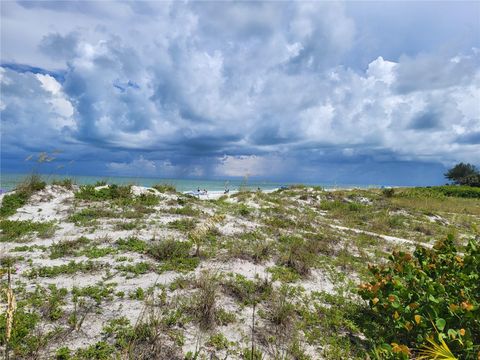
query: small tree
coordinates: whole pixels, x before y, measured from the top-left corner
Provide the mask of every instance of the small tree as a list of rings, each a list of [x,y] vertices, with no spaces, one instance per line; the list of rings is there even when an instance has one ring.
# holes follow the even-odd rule
[[[471,181],[468,180],[478,180],[480,174],[474,165],[467,163],[459,163],[452,168],[447,171],[444,175],[446,178],[452,181],[456,184],[469,185]]]

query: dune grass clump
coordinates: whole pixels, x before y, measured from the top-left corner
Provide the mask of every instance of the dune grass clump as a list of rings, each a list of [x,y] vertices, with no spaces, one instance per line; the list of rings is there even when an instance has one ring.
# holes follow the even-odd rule
[[[16,188],[14,193],[5,195],[3,199],[2,204],[0,208],[0,217],[6,217],[15,214],[17,209],[23,206],[27,203],[30,198],[32,194],[45,188],[46,184],[41,178],[38,174],[33,174],[23,180]]]
[[[162,193],[176,193],[176,188],[174,185],[170,184],[156,184],[151,187]]]
[[[254,280],[248,280],[245,276],[238,274],[230,274],[222,282],[222,287],[226,293],[238,300],[238,301],[244,305],[252,305],[265,300],[272,294],[272,284],[266,279],[257,278]]]
[[[173,239],[166,239],[166,240],[157,242],[151,245],[148,250],[148,254],[160,262],[159,269],[160,272],[167,271],[171,271],[188,272],[194,270],[198,265],[200,260],[196,257],[190,255],[192,244],[191,242],[177,241]]]
[[[176,229],[177,230],[187,232],[185,231],[190,231],[194,229],[197,223],[196,219],[191,219],[188,218],[184,219],[178,219],[168,223],[168,227],[172,229]]]
[[[274,253],[273,244],[265,239],[265,237],[260,232],[257,231],[245,233],[228,240],[225,245],[229,257],[247,260],[251,261],[257,264],[267,260]]]
[[[205,330],[211,329],[215,326],[217,307],[216,301],[219,288],[219,284],[218,277],[214,274],[204,270],[197,279],[196,283],[197,287],[197,291],[194,296],[193,302],[192,313],[196,318],[201,328]]]
[[[280,259],[279,260],[280,264],[285,266],[293,270],[302,277],[309,275],[311,269],[315,264],[315,256],[316,250],[312,247],[313,243],[296,236],[282,236],[279,240]]]
[[[64,178],[66,179],[57,179],[52,181],[52,185],[59,186],[63,187],[69,190],[72,190],[75,183],[73,179],[69,178]]]
[[[132,196],[131,187],[130,185],[121,186],[114,184],[112,184],[98,189],[97,190],[95,185],[82,185],[79,190],[75,194],[75,198],[82,200],[93,201],[103,201],[119,199],[131,199]]]
[[[50,251],[50,259],[54,259],[71,256],[76,256],[79,249],[89,244],[91,240],[83,236],[77,239],[69,241],[65,240],[52,244],[49,249]]]

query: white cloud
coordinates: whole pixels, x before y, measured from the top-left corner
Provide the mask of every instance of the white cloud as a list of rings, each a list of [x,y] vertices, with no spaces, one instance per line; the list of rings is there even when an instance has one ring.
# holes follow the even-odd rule
[[[273,175],[277,174],[283,170],[283,164],[281,159],[275,156],[261,156],[253,155],[233,156],[225,155],[222,157],[217,159],[218,163],[215,169],[215,174],[219,176],[238,177],[260,176]]]
[[[30,147],[33,135],[38,143],[74,142],[109,154],[118,150],[146,152],[130,161],[109,161],[111,171],[139,171],[142,166],[150,172],[198,176],[214,173],[223,176],[287,174],[295,162],[309,164],[324,159],[339,161],[357,159],[362,156],[432,162],[478,161],[479,146],[467,135],[480,131],[480,53],[474,49],[455,53],[423,52],[393,59],[381,52],[364,56],[361,67],[355,61],[359,47],[373,45],[365,41],[354,18],[345,9],[343,4],[334,2],[262,3],[137,3],[121,2],[114,6],[98,3],[74,3],[1,4],[9,11],[2,12],[2,30],[6,35],[4,60],[47,67],[59,76],[46,75],[1,68],[3,94],[0,105],[4,122],[2,141],[16,147]],[[19,33],[19,26],[41,14],[41,20]],[[29,50],[22,49],[11,39],[15,35],[15,42],[26,44]],[[124,23],[136,23],[135,29],[125,28]],[[457,142],[459,136],[470,141]]]

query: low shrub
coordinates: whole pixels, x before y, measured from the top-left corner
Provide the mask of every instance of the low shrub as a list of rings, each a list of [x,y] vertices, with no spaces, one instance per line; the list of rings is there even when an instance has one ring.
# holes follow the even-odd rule
[[[0,220],[0,230],[2,230],[0,237],[0,241],[9,241],[16,240],[30,233],[36,232],[40,238],[45,238],[50,236],[54,234],[55,228],[53,222],[35,222],[28,220],[23,221],[9,220]]]
[[[476,241],[470,241],[463,255],[458,252],[454,245],[454,236],[448,236],[445,240],[437,242],[432,250],[418,247],[413,254],[402,252],[394,252],[386,265],[370,266],[372,280],[360,286],[359,294],[368,301],[380,330],[377,336],[385,342],[381,347],[386,351],[403,353],[405,358],[417,352],[420,347],[429,345],[429,339],[438,343],[444,341],[454,354],[461,358],[474,358],[480,349],[480,249]]]
[[[176,193],[176,189],[174,185],[170,184],[156,184],[151,187],[162,193]]]
[[[53,180],[52,182],[52,185],[60,186],[65,187],[65,188],[70,190],[73,189],[74,181],[70,178],[66,178],[64,179]]]
[[[97,201],[102,201],[118,199],[132,199],[131,185],[121,186],[113,184],[108,186],[98,189],[97,190],[95,185],[81,185],[79,191],[75,192],[75,197],[80,200]]]
[[[130,237],[126,239],[119,239],[116,243],[119,249],[120,250],[125,251],[129,251],[141,253],[145,253],[147,251],[148,247],[147,243],[135,237]]]
[[[190,256],[190,250],[193,245],[189,242],[185,242],[179,241],[172,239],[168,239],[154,243],[149,247],[148,253],[157,260],[166,260],[178,258],[184,258]]]
[[[32,194],[45,188],[46,184],[41,178],[38,174],[32,174],[23,180],[16,188],[14,193],[5,195],[2,201],[2,204],[0,208],[0,216],[5,217],[15,214],[17,209],[25,205],[28,201]]]
[[[290,268],[300,275],[305,276],[309,274],[311,268],[315,262],[315,253],[313,252],[309,242],[299,237],[293,236],[283,236],[279,239],[281,252],[280,259],[281,264]]]

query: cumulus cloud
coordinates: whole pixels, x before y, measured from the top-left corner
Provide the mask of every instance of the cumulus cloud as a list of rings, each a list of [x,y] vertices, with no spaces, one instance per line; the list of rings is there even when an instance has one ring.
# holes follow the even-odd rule
[[[355,64],[349,58],[370,44],[362,36],[363,26],[341,2],[292,3],[259,2],[255,3],[157,2],[81,3],[22,2],[2,4],[2,29],[6,37],[2,71],[2,157],[6,154],[13,159],[21,153],[44,146],[65,147],[84,159],[95,153],[99,162],[96,169],[124,175],[135,172],[159,176],[251,176],[342,180],[327,174],[326,165],[339,176],[347,177],[353,163],[380,168],[395,163],[435,164],[445,166],[457,161],[477,161],[480,150],[476,135],[480,130],[480,53],[474,43],[458,52],[435,51],[407,54],[388,59],[375,46],[376,53],[361,52],[369,61]],[[18,49],[11,39],[20,20],[42,13],[42,20],[27,29],[26,40],[31,50]],[[137,24],[133,29],[124,27],[126,23]],[[42,71],[34,70],[39,66],[48,67]],[[373,169],[369,176],[379,177]],[[30,58],[29,67],[22,66]]]

